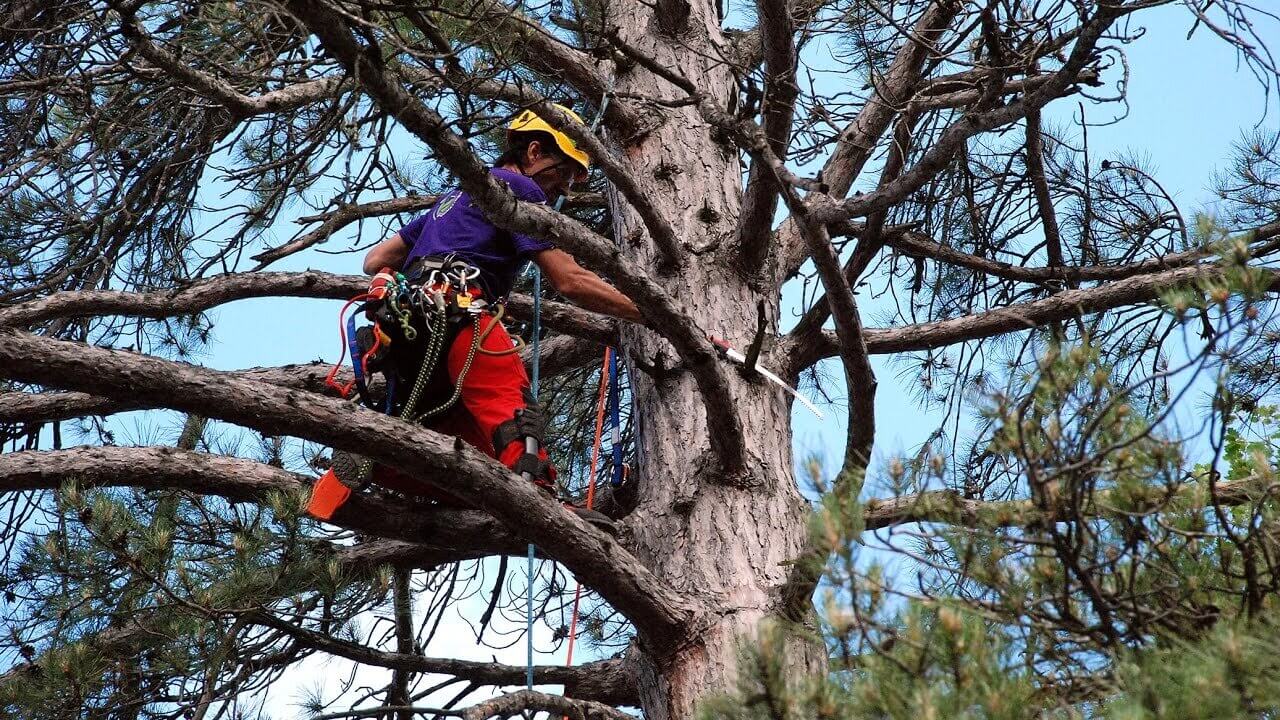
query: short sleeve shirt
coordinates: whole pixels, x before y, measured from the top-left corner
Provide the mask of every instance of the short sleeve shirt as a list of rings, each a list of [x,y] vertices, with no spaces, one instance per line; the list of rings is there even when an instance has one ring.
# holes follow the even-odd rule
[[[409,247],[405,265],[419,257],[454,254],[479,268],[481,287],[489,298],[500,299],[508,294],[522,265],[536,253],[554,247],[554,243],[498,228],[490,222],[473,202],[469,194],[459,188],[445,193],[428,212],[414,219],[400,230],[399,235]],[[517,172],[501,168],[494,168],[489,171],[494,177],[506,183],[518,199],[529,202],[546,203],[546,196],[533,180]]]

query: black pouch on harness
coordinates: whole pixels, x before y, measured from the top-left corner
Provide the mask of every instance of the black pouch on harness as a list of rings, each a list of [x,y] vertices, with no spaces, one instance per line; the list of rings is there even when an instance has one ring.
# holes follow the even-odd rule
[[[471,324],[487,304],[469,284],[479,273],[478,269],[453,256],[417,258],[398,275],[405,281],[390,285],[386,297],[367,301],[363,307],[366,316],[375,325],[359,328],[356,333],[356,345],[361,358],[368,357],[365,367],[370,373],[381,372],[386,376],[389,401],[380,408],[389,414],[404,415],[407,407],[409,417],[418,417],[426,410],[442,407],[454,393],[447,362],[449,350],[462,328]]]

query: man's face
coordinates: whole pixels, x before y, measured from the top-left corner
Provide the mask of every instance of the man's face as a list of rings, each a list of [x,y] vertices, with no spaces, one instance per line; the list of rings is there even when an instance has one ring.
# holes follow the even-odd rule
[[[583,169],[573,161],[546,150],[537,140],[529,145],[523,169],[525,174],[535,181],[549,199],[567,194],[574,182],[583,178]]]

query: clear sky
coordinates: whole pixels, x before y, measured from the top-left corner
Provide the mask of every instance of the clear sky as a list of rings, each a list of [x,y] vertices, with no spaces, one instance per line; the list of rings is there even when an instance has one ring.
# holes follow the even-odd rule
[[[1126,48],[1131,68],[1128,117],[1117,124],[1089,129],[1093,163],[1129,150],[1147,154],[1157,169],[1156,177],[1171,191],[1188,218],[1212,199],[1208,190],[1214,171],[1225,165],[1233,142],[1264,118],[1263,90],[1253,76],[1237,62],[1234,50],[1202,28],[1191,40],[1184,39],[1192,21],[1184,7],[1172,6],[1140,14],[1149,30],[1147,37]],[[322,360],[332,362],[338,359],[337,302],[288,299],[271,299],[236,302],[211,313],[216,324],[212,342],[200,362],[221,370]],[[913,404],[911,386],[916,380],[882,356],[873,361],[880,382],[877,399],[877,456],[913,450],[935,426]],[[819,422],[797,403],[795,413],[795,440],[798,458],[815,451],[825,458],[828,469],[839,466],[846,420],[840,407],[827,408],[827,421]],[[359,255],[307,254],[280,262],[273,270],[321,269],[349,273],[359,272]],[[489,651],[475,647],[468,630],[459,627],[458,632],[446,629],[428,652],[489,660]],[[319,674],[334,673],[342,664],[311,664],[295,675],[298,682],[309,683]],[[1074,99],[1055,102],[1045,119],[1062,122],[1078,110]],[[289,693],[282,686],[269,703],[283,717],[292,716]],[[1086,106],[1091,121],[1099,122],[1114,116],[1120,105]],[[348,229],[330,240],[324,249],[335,250],[348,246],[353,233]],[[522,645],[498,656],[506,662],[523,663]],[[289,239],[295,226],[280,224],[274,244]],[[786,296],[793,304],[799,292],[793,286]],[[831,364],[829,377],[840,378],[839,367]],[[875,304],[867,301],[864,311],[877,315]],[[1275,126],[1274,106],[1265,124]],[[309,215],[301,205],[289,214]]]

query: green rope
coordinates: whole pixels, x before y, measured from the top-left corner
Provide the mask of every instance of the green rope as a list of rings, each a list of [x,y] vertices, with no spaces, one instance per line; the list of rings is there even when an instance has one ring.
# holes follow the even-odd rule
[[[467,357],[454,384],[454,389],[449,399],[439,406],[416,417],[413,421],[418,422],[432,417],[449,409],[461,398],[462,386],[466,376],[469,372],[479,349],[481,339],[480,322],[480,316],[476,315],[473,319],[472,327],[473,333]]]
[[[450,408],[460,394],[461,376],[452,398],[445,404],[427,413],[414,417],[413,412],[426,390],[430,378],[439,362],[444,345],[444,338],[447,327],[447,314],[439,312],[429,312],[427,316],[427,326],[430,337],[429,343],[413,385],[399,416],[403,420],[416,422]],[[361,487],[369,482],[374,462],[365,457],[360,463],[357,471]],[[413,330],[407,325],[408,309],[400,309],[399,303],[391,302],[389,306],[397,317],[403,330]],[[464,372],[469,369],[475,351],[474,342]],[[390,293],[388,299],[394,297],[395,293]],[[409,335],[407,331],[404,336],[409,340]],[[417,331],[412,331],[415,338]]]

